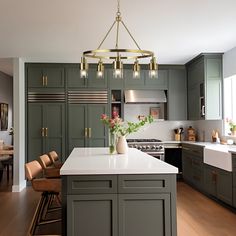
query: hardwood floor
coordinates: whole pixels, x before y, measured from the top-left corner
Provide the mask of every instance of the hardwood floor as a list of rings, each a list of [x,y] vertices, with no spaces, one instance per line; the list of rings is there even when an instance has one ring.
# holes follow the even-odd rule
[[[177,195],[177,218],[178,232],[178,236],[236,236],[236,214],[212,200],[193,189],[189,186],[183,182],[178,182]]]
[[[178,182],[177,193],[177,214],[178,236],[236,236],[236,214],[212,200],[199,193],[183,182]],[[26,236],[27,231],[34,213],[35,208],[40,197],[40,193],[36,193],[29,187],[28,187],[20,193],[4,192],[0,192],[0,235],[3,236],[15,235],[20,236]],[[49,229],[49,233],[56,230],[51,227]],[[58,234],[58,225],[53,226],[55,227]],[[47,232],[48,228],[44,228],[43,231]]]

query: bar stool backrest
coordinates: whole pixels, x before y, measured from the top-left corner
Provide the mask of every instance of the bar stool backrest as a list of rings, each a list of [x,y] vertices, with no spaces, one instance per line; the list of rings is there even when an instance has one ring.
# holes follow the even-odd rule
[[[43,169],[45,169],[53,164],[52,160],[51,160],[47,154],[43,154],[45,155],[41,155],[39,158],[39,162],[41,165]]]
[[[25,172],[27,179],[31,181],[32,180],[41,174],[43,170],[42,167],[39,162],[35,160],[35,161],[30,162],[25,164]]]
[[[59,157],[57,153],[55,152],[57,151],[53,151],[49,152],[49,155],[53,163],[57,161],[59,161]]]

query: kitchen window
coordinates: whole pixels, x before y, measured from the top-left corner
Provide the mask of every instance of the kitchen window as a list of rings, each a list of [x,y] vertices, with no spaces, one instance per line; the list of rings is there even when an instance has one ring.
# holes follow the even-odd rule
[[[231,133],[230,127],[229,125],[229,121],[232,121],[236,126],[236,75],[229,77],[224,79],[224,119],[225,135],[230,135]]]

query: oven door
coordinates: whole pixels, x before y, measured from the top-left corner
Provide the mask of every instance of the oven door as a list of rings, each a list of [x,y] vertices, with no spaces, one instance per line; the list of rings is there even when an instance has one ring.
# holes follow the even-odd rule
[[[144,152],[156,158],[162,160],[160,161],[165,161],[165,157],[164,152]]]

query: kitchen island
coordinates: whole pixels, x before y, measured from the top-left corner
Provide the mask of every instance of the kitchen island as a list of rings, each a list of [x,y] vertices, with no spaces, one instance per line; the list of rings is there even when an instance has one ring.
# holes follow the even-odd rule
[[[176,176],[178,169],[172,166],[134,148],[129,148],[128,153],[111,155],[108,154],[108,148],[75,148],[66,161],[60,171],[62,178],[63,235],[74,236],[80,235],[85,236],[170,236],[177,236],[176,217]]]

